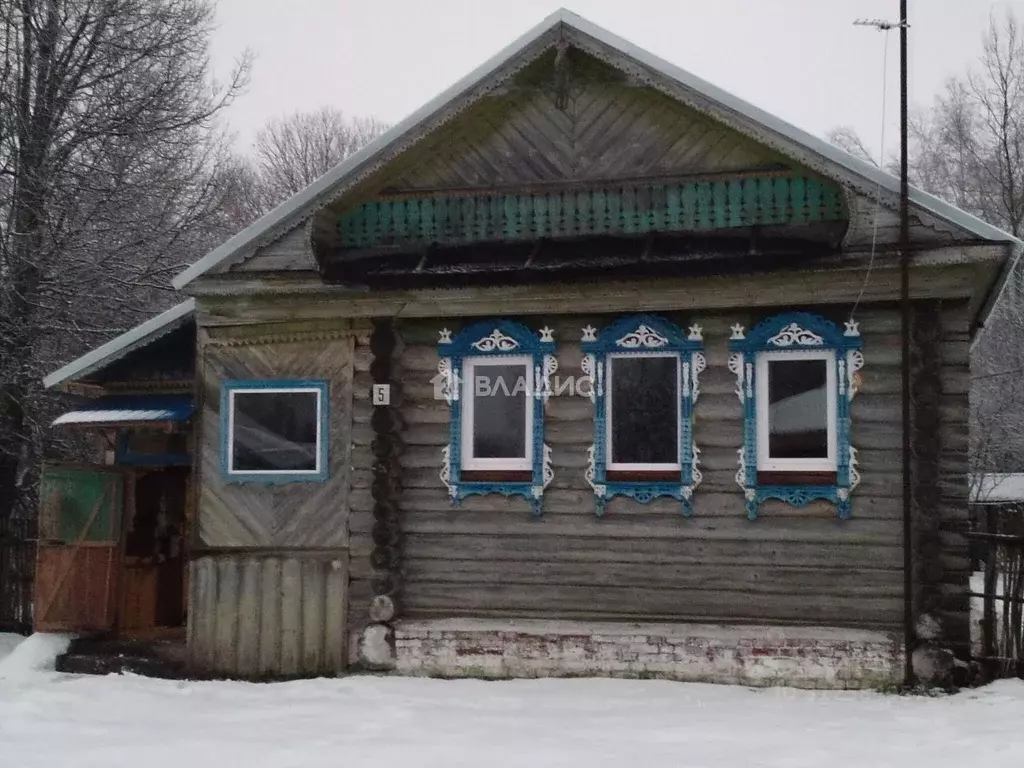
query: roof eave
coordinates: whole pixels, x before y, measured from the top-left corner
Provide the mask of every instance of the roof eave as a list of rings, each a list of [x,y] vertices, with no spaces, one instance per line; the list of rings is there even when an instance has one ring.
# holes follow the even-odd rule
[[[974,345],[980,337],[980,333],[986,326],[989,317],[1005,291],[1013,274],[1017,270],[1018,264],[1024,252],[1024,244],[1019,240],[1015,239],[1007,244],[1007,257],[1004,262],[998,278],[988,293],[975,321],[971,329],[972,343],[972,352]]]
[[[87,375],[119,359],[130,352],[164,335],[188,320],[195,311],[195,298],[190,298],[96,348],[52,373],[43,379],[44,388],[50,389],[67,381]]]

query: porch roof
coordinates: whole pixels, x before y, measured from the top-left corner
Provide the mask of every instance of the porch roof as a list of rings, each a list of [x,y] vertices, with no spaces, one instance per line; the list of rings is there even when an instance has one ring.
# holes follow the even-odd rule
[[[188,299],[85,354],[52,373],[43,379],[44,387],[48,389],[70,380],[81,378],[100,369],[182,326],[193,318],[195,309],[195,299]]]
[[[195,406],[193,397],[188,395],[177,396],[157,395],[138,395],[140,396],[103,398],[89,405],[89,407],[70,411],[60,416],[53,422],[53,426],[96,426],[164,422],[180,422],[188,420],[194,414]]]

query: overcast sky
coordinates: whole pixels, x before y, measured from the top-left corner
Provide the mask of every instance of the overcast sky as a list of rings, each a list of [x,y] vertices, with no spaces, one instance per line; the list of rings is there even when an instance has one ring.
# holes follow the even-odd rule
[[[546,0],[219,0],[218,27],[214,40],[214,67],[223,74],[246,48],[256,55],[250,89],[231,109],[228,120],[238,135],[239,149],[247,149],[256,130],[270,117],[331,104],[353,115],[370,113],[393,124],[422,105],[563,4]],[[881,123],[884,40],[889,41],[886,149],[898,146],[898,32],[884,33],[851,25],[857,18],[897,18],[899,0],[576,0],[564,6],[634,43],[815,134],[824,135],[832,126],[853,126],[873,149],[878,150]],[[961,73],[976,61],[989,15],[1011,9],[1024,20],[1024,0],[910,0],[911,104],[927,104],[949,76]]]

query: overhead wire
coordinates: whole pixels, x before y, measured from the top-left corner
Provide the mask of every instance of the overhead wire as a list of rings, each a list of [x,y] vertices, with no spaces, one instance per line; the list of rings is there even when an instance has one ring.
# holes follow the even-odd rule
[[[872,235],[869,262],[863,283],[851,310],[849,320],[854,321],[856,312],[864,296],[870,280],[877,250],[877,242],[879,223],[879,217],[881,209],[882,181],[880,176],[876,184],[875,205],[872,228]],[[887,82],[889,39],[889,28],[880,27],[880,31],[884,32],[883,45],[881,102],[881,116],[879,170],[883,170],[885,154],[886,121]]]

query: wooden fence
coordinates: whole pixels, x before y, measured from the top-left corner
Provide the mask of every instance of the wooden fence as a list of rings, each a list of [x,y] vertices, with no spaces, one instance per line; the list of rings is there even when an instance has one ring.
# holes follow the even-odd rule
[[[1017,506],[986,506],[978,530],[968,534],[975,544],[975,548],[984,565],[984,577],[982,591],[972,591],[972,599],[981,599],[983,607],[980,624],[981,634],[981,660],[989,677],[1024,677],[1024,516]]]
[[[27,633],[32,629],[33,578],[34,574],[36,528],[34,519],[0,516],[0,631]]]

